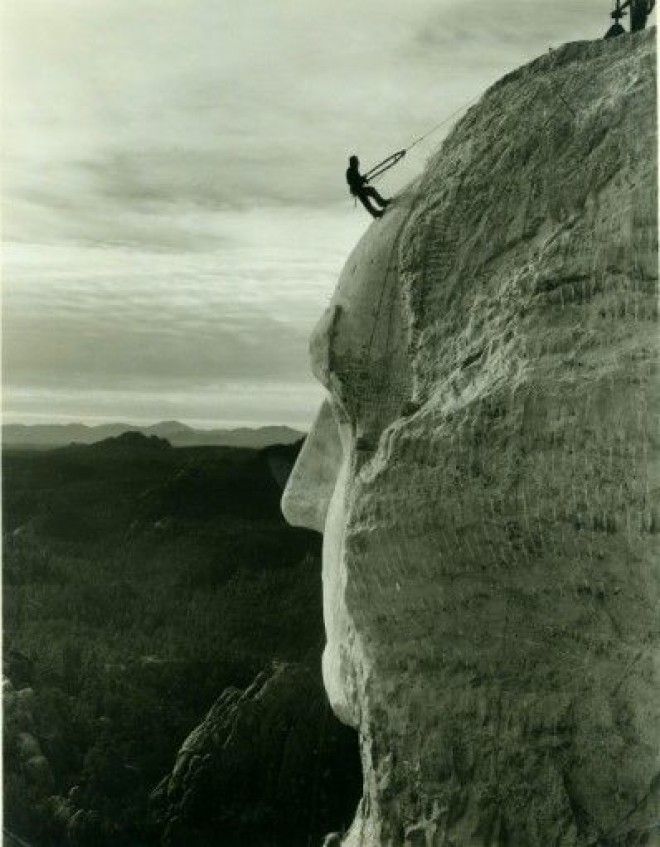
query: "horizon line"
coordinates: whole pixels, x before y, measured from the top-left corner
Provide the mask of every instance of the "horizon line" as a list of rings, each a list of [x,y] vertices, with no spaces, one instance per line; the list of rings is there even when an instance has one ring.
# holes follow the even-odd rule
[[[91,429],[106,426],[115,426],[143,428],[155,427],[164,424],[177,424],[194,430],[208,432],[219,430],[229,430],[242,429],[257,430],[267,428],[284,428],[303,433],[308,431],[310,424],[305,425],[286,423],[258,423],[242,420],[226,422],[212,423],[208,421],[187,421],[176,418],[153,419],[138,421],[128,421],[123,418],[112,418],[88,416],[81,418],[71,416],[58,419],[51,419],[28,422],[18,419],[6,420],[4,415],[1,423],[2,427],[21,426],[29,428],[43,426],[79,426]],[[40,414],[34,416],[40,418]]]

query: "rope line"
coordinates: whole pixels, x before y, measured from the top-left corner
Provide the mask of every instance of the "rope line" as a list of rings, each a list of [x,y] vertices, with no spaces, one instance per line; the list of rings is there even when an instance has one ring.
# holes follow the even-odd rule
[[[449,115],[434,125],[426,132],[414,139],[408,146],[392,154],[371,168],[365,175],[371,181],[375,180],[405,157],[411,150],[462,112],[478,101],[483,96],[481,91],[475,97],[463,103]],[[577,119],[577,112],[560,90],[556,89],[550,81],[546,80],[548,87],[553,95],[563,103],[573,116]]]
[[[398,250],[401,236],[415,209],[416,201],[422,190],[421,178],[420,184],[411,202],[410,208],[403,221],[395,237],[387,264],[384,281],[376,308],[374,320],[368,344],[366,348],[368,358],[371,356],[373,342],[381,314],[381,309],[387,287],[388,277],[393,274],[393,258],[398,259]],[[411,150],[451,120],[462,111],[468,108],[482,96],[481,92],[472,99],[463,103],[448,116],[434,125],[424,134],[413,140],[409,147],[397,152],[372,168],[366,175],[373,174],[372,179],[378,177],[404,157]],[[393,308],[396,295],[395,291],[390,301],[390,311],[386,336],[385,355],[389,350]]]
[[[376,330],[380,320],[383,303],[387,289],[390,275],[394,276],[395,267],[398,263],[398,250],[402,234],[414,210],[415,203],[422,190],[422,183],[420,179],[420,184],[411,203],[411,207],[404,219],[395,237],[385,271],[385,277],[376,307],[374,321],[366,349],[368,355],[370,359]],[[379,176],[395,164],[412,149],[439,129],[462,111],[470,106],[482,96],[480,93],[460,106],[448,116],[433,126],[425,133],[414,140],[407,149],[399,151],[374,167],[370,173],[386,165],[383,169],[378,171],[375,176]],[[546,81],[551,94],[565,106],[576,119],[578,114],[560,90],[556,88],[550,81]],[[385,356],[389,350],[393,307],[396,296],[396,290],[390,298],[388,323],[385,342]],[[543,123],[540,128],[542,132],[547,125],[556,115],[558,110],[554,110]]]
[[[388,279],[393,271],[393,259],[395,259],[395,253],[398,248],[400,236],[408,219],[409,215],[407,215],[403,222],[394,239],[387,262],[385,273],[385,279],[381,288],[379,299],[376,307],[374,319],[367,347],[367,358],[371,357],[372,346],[377,326],[378,326],[383,300],[386,292]]]
[[[407,148],[403,148],[372,167],[365,175],[369,181],[375,180],[405,157],[411,150],[454,118],[461,112],[469,107],[482,97],[481,91],[475,97],[470,100],[466,101],[450,114],[434,125],[426,132],[413,140]]]
[[[456,110],[436,124],[424,134],[413,141],[407,149],[408,152],[448,122],[462,111],[470,106],[481,98],[482,94],[480,91],[475,97],[459,106]]]

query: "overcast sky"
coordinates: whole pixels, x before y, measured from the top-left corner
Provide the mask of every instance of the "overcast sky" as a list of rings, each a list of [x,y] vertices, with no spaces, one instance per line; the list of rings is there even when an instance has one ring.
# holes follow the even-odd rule
[[[3,0],[3,290],[4,412],[7,421],[124,420],[143,422],[174,418],[199,426],[287,423],[306,429],[321,396],[307,365],[307,337],[329,298],[346,255],[370,221],[347,195],[343,174],[348,154],[358,152],[365,166],[403,146],[474,97],[505,72],[566,41],[597,38],[609,27],[610,0],[197,0]],[[401,187],[421,168],[445,129],[412,153],[383,183],[385,193]]]

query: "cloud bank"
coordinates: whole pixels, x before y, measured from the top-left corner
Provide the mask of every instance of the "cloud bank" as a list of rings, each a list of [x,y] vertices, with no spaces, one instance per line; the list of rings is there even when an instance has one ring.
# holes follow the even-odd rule
[[[355,211],[342,183],[346,157],[356,151],[365,164],[383,158],[455,111],[507,71],[564,40],[599,37],[607,27],[610,3],[591,0],[502,0],[498,3],[422,0],[406,5],[390,0],[305,0],[244,0],[240,4],[210,0],[6,0],[4,11],[4,342],[5,412],[8,419],[177,418],[214,425],[231,422],[308,424],[319,396],[306,366],[306,339],[331,292],[345,255],[368,223],[361,210]],[[420,148],[382,184],[386,192],[404,184],[422,165],[429,146]]]

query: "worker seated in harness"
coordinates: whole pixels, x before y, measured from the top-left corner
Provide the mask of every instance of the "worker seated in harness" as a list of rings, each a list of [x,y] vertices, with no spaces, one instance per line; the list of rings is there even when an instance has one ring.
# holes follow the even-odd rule
[[[377,190],[373,187],[368,185],[368,178],[360,174],[359,169],[359,161],[357,156],[354,155],[349,158],[349,167],[346,172],[346,178],[351,194],[359,199],[372,216],[377,218],[382,217],[385,209],[391,201],[383,198]],[[369,200],[372,199],[383,208],[376,208]]]

